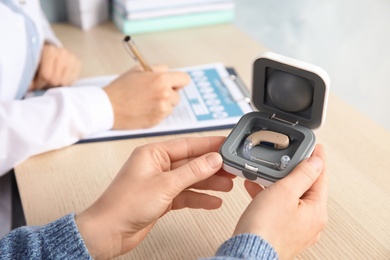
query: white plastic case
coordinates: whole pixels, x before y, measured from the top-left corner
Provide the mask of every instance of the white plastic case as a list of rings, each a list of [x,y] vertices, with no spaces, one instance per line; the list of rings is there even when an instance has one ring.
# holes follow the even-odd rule
[[[253,66],[251,94],[251,106],[256,112],[248,113],[242,117],[227,138],[220,150],[224,163],[223,167],[226,171],[266,186],[288,175],[295,166],[302,160],[310,156],[315,146],[315,136],[312,130],[320,128],[325,120],[330,81],[326,72],[319,67],[291,58],[269,52],[265,52],[255,59]],[[288,147],[284,149],[277,149],[264,142],[252,148],[252,153],[257,157],[270,162],[278,162],[283,155],[289,156],[290,160],[286,168],[281,169],[247,158],[244,153],[244,142],[249,135],[262,130],[267,130],[287,135],[290,141]]]

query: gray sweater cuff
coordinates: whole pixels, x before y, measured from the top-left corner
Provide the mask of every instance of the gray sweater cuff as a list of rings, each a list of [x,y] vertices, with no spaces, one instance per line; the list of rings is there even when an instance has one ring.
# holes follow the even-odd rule
[[[92,259],[90,256],[82,238],[78,230],[75,220],[75,214],[72,213],[46,225],[41,227],[23,227],[16,229],[0,240],[0,255],[4,256],[7,259],[29,259],[33,258],[38,259]]]
[[[252,234],[241,234],[233,237],[228,240],[222,244],[215,255],[216,259],[278,259],[278,256],[276,252],[270,244],[259,236]]]
[[[71,213],[55,221],[50,223],[40,230],[40,234],[41,240],[44,244],[43,245],[47,250],[49,258],[55,257],[56,258],[58,257],[62,259],[66,258],[73,259],[92,259],[89,254],[84,242],[78,230],[75,220],[75,214]]]

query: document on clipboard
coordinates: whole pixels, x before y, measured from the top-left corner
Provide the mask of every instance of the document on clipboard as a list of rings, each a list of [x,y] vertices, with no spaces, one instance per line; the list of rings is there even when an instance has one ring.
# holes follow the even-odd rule
[[[159,124],[151,128],[134,130],[113,130],[97,133],[79,141],[81,143],[122,139],[183,133],[232,128],[244,114],[253,111],[248,101],[249,95],[249,91],[239,77],[232,68],[227,68],[221,63],[213,63],[204,65],[180,68],[174,70],[185,71],[190,75],[191,81],[189,85],[180,90],[180,103],[174,108],[173,113]],[[76,82],[75,86],[105,86],[117,76],[105,76],[83,79]]]

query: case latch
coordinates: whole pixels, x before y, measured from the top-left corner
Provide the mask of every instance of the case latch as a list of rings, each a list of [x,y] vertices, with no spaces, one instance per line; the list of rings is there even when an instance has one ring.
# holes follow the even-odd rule
[[[249,170],[253,172],[258,172],[258,167],[252,166],[245,163],[245,169]]]

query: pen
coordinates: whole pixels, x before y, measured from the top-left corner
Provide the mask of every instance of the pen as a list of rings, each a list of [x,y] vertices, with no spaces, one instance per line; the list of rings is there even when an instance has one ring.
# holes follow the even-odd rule
[[[148,64],[139,51],[136,46],[134,42],[128,34],[124,39],[123,41],[125,48],[135,61],[138,61],[141,65],[145,71],[152,71],[151,67]]]

